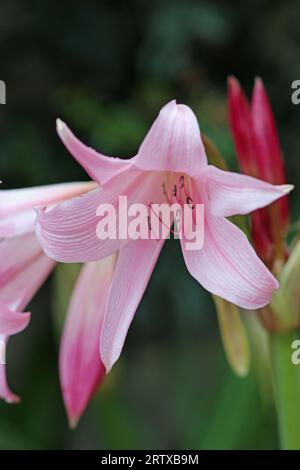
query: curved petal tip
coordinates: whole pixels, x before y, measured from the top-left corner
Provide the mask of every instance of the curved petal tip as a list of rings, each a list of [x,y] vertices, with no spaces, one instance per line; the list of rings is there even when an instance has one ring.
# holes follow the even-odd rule
[[[294,185],[290,184],[284,184],[286,185],[281,185],[281,188],[284,194],[288,194],[294,189]]]
[[[69,417],[69,426],[71,430],[75,430],[77,427],[80,417]]]
[[[18,333],[24,330],[28,325],[30,320],[31,312],[16,312],[9,309],[6,305],[0,304],[0,334],[10,336]]]
[[[5,402],[8,404],[19,404],[21,402],[21,398],[17,395],[11,392],[10,395],[5,398]]]
[[[57,132],[62,138],[65,135],[67,128],[66,124],[60,119],[58,117],[56,120],[56,126]]]

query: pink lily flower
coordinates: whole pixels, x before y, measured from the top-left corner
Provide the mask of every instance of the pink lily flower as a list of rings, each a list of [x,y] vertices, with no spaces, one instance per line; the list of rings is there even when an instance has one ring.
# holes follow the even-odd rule
[[[224,171],[208,165],[196,117],[190,108],[172,101],[163,107],[140,147],[136,156],[129,160],[107,157],[86,146],[75,137],[65,124],[58,120],[57,127],[59,135],[72,155],[101,186],[87,194],[60,204],[51,210],[40,212],[37,234],[43,248],[49,257],[64,262],[82,262],[98,260],[119,251],[107,299],[100,340],[100,356],[108,372],[121,353],[129,326],[154,268],[164,240],[143,239],[133,240],[98,240],[96,233],[97,219],[96,210],[100,204],[112,203],[118,209],[118,195],[128,196],[128,206],[132,203],[167,202],[174,200],[182,205],[189,201],[205,204],[205,239],[203,249],[196,251],[185,250],[185,237],[181,241],[183,254],[188,271],[207,290],[247,309],[256,309],[269,303],[273,290],[278,288],[278,282],[257,256],[243,232],[225,218],[228,216],[247,213],[270,203],[288,193],[293,188],[288,185],[274,186],[251,177]]]
[[[246,174],[260,178],[270,183],[282,185],[286,183],[286,175],[275,122],[270,103],[262,81],[259,77],[255,82],[251,104],[250,105],[239,83],[234,77],[229,77],[228,82],[228,98],[230,125],[239,163],[242,171]],[[278,251],[278,245],[282,245],[289,222],[289,211],[288,198],[284,197],[269,207],[254,212],[251,217],[252,223],[252,236],[254,245],[258,254],[265,263],[271,268]]]
[[[0,340],[6,344],[10,336],[19,332],[26,328],[30,320],[30,313],[23,313],[24,309],[54,267],[55,263],[43,254],[35,235],[34,232],[0,241],[0,247],[1,264],[0,273]],[[11,403],[18,402],[20,397],[11,392],[7,384],[6,375],[6,368],[4,364],[0,364],[0,397]]]
[[[86,192],[96,186],[94,182],[73,183],[15,190],[0,190],[0,254],[1,258],[0,279],[0,340],[6,344],[10,336],[23,330],[29,324],[30,314],[22,312],[57,264],[45,255],[39,244],[34,231],[37,213],[34,209],[43,206],[53,206],[59,202]],[[69,417],[70,425],[74,426],[83,412],[93,394],[101,382],[105,371],[99,357],[99,337],[104,311],[101,307],[101,292],[105,292],[110,281],[110,273],[114,265],[114,260],[105,259],[97,263],[90,263],[83,267],[71,299],[61,344],[60,357],[60,377],[65,405]],[[18,402],[20,398],[10,390],[7,383],[5,365],[0,364],[0,397],[9,402]]]

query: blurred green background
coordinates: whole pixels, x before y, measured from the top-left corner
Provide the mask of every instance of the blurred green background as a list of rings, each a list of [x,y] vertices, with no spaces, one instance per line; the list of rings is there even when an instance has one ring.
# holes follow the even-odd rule
[[[250,94],[255,75],[261,76],[265,82],[277,117],[282,146],[286,159],[289,182],[297,185],[300,174],[300,107],[291,104],[291,81],[300,78],[300,5],[298,1],[265,1],[119,0],[96,1],[0,0],[0,78],[7,84],[7,104],[0,107],[0,172],[3,189],[85,179],[86,175],[61,144],[55,132],[55,118],[59,116],[86,142],[107,154],[126,157],[134,155],[144,135],[161,106],[174,98],[191,106],[198,116],[201,128],[216,142],[232,169],[237,168],[228,126],[226,103],[226,77],[235,74]],[[58,283],[66,296],[71,270],[64,268],[59,274],[60,284],[52,275],[30,306],[33,315],[30,328],[10,341],[8,355],[8,374],[10,385],[23,399],[17,407],[0,402],[0,449],[187,449],[221,449],[278,448],[274,410],[268,388],[262,393],[257,383],[254,358],[249,378],[237,379],[228,367],[223,351],[212,298],[187,274],[177,242],[170,240],[166,245],[130,330],[123,354],[84,415],[76,431],[69,430],[60,392],[57,363],[62,307],[68,301],[56,292]],[[299,210],[299,191],[292,196],[294,218]]]

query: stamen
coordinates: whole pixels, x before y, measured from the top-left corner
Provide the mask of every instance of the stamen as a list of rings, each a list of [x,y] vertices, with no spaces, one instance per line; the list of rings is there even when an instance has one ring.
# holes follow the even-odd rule
[[[186,199],[189,197],[190,197],[187,186],[186,187],[184,175],[181,175],[180,179],[179,177],[180,187],[183,191],[183,193]]]
[[[193,199],[189,196],[186,198],[186,202],[193,211],[195,207],[193,203],[194,203]]]
[[[189,183],[189,178],[186,183],[186,181],[183,174],[179,179],[180,183],[180,186],[183,192],[185,199],[185,201],[189,208],[193,211],[194,211],[195,207],[194,201],[190,195],[189,188],[188,189]],[[195,221],[196,216],[195,212],[193,212],[192,219],[194,224],[196,225],[196,219]]]
[[[166,184],[164,181],[162,184],[163,193],[166,199],[169,204],[172,204],[174,199],[175,199],[175,201],[181,205],[184,205],[186,202],[193,210],[194,208],[194,202],[190,195],[186,182],[185,176],[184,175],[180,175],[178,179],[178,184],[174,183],[172,190],[171,195],[168,194]],[[182,197],[181,192],[183,193],[184,199]],[[179,186],[180,191],[179,193],[178,188]]]
[[[184,175],[181,175],[179,179],[180,189],[183,189],[184,187],[184,183],[185,185],[184,180]]]
[[[151,211],[158,219],[164,227],[174,235],[177,235],[179,232],[174,231],[171,227],[170,225],[170,228],[154,210],[153,211],[152,204],[154,203],[150,202],[149,205]],[[148,215],[148,221],[150,217]]]
[[[164,196],[165,196],[168,203],[171,204],[172,204],[172,201],[168,195],[166,190],[166,186],[164,182],[162,184],[163,192]]]
[[[178,178],[175,173],[168,173],[166,182],[162,182],[163,193],[168,203],[168,204],[172,205],[176,201],[182,208],[186,203],[193,212],[195,208],[195,202],[191,196],[190,179],[185,175],[181,174]],[[168,227],[159,215],[155,213],[152,207],[152,203],[149,204],[150,209],[164,227],[168,229],[172,234],[177,235],[179,234],[180,229],[174,230],[170,227]],[[196,215],[194,211],[192,217],[193,224],[197,224],[195,220]],[[173,223],[175,228],[177,226],[176,219],[175,217]],[[177,183],[171,183],[176,177]]]

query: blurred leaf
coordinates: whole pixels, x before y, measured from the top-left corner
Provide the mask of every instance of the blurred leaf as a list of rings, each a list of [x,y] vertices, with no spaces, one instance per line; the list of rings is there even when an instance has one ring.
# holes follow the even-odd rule
[[[263,406],[267,409],[273,408],[272,376],[272,372],[269,345],[269,339],[268,334],[261,324],[256,312],[250,311],[245,311],[243,316],[248,332],[248,336],[250,340],[252,364],[251,370],[256,380],[262,401]]]
[[[265,419],[261,409],[256,391],[256,384],[251,375],[246,379],[242,381],[231,374],[228,374],[219,393],[219,398],[212,412],[211,418],[206,428],[205,436],[201,443],[200,449],[215,449],[219,450],[242,449],[252,448],[250,442],[255,445],[256,448],[259,447],[259,435],[257,433]],[[269,441],[267,438],[263,446]]]
[[[218,149],[213,142],[209,137],[202,133],[201,135],[205,149],[207,156],[209,164],[213,165],[223,170],[227,170],[227,166],[225,161]]]
[[[63,264],[61,263],[57,265],[54,273],[53,290],[53,302],[52,307],[54,324],[57,335],[59,338],[61,333],[68,308],[71,295],[79,273],[81,266],[80,264]]]
[[[298,239],[290,255],[279,276],[279,280],[280,288],[274,292],[272,299],[271,306],[277,317],[281,328],[288,330],[292,330],[298,328],[300,323],[300,285],[299,281],[300,277],[300,240]]]
[[[13,450],[25,450],[32,449],[37,450],[42,448],[39,441],[38,443],[29,432],[24,432],[23,429],[16,430],[16,427],[12,424],[6,421],[2,417],[0,427],[0,449]]]
[[[217,296],[213,295],[213,298],[215,303],[218,316],[220,331],[225,352],[229,363],[234,372],[240,377],[244,377],[248,374],[250,365],[250,351],[247,332],[242,320],[239,308],[235,305]]]

